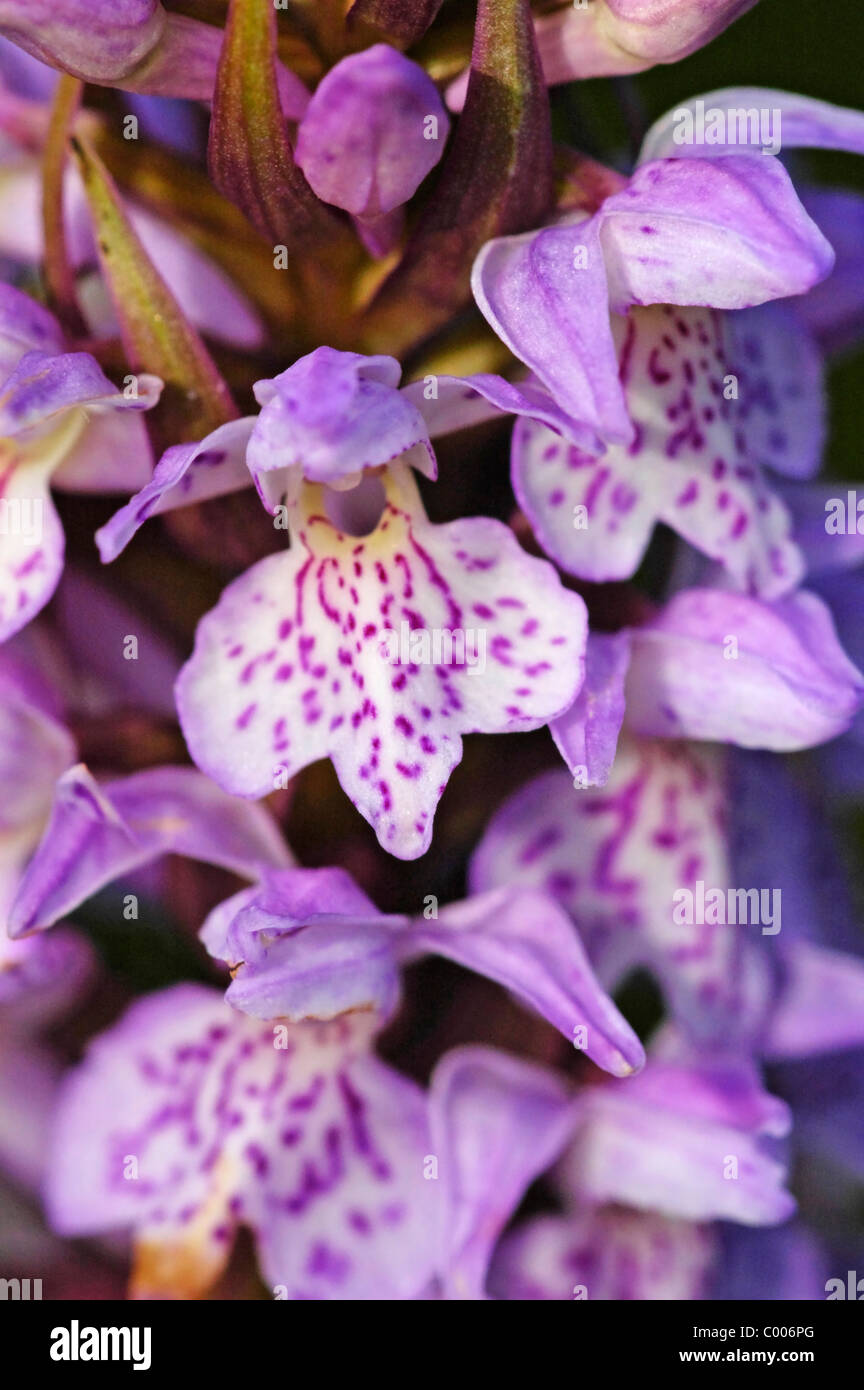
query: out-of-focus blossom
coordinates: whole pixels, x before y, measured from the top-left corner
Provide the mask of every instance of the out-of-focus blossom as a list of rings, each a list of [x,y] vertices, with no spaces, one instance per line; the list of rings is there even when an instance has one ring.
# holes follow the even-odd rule
[[[756,0],[577,0],[536,18],[535,27],[545,80],[552,85],[579,79],[638,73],[659,64],[673,64],[708,43],[754,4]],[[448,102],[454,110],[461,108],[468,79],[464,76],[448,89]]]
[[[265,331],[258,313],[223,270],[170,222],[129,199],[126,206],[130,220],[155,265],[191,321],[216,340],[250,351],[262,346]],[[41,263],[44,248],[42,172],[40,146],[47,129],[48,108],[43,102],[0,91],[0,103],[10,108],[0,162],[0,254],[27,267]],[[72,267],[80,276],[79,291],[86,323],[94,336],[110,336],[118,333],[116,318],[100,278],[91,273],[98,257],[91,215],[78,170],[70,164],[64,181],[64,206],[68,254]]]
[[[44,63],[95,84],[160,95],[207,100],[212,96],[223,36],[218,28],[191,18],[166,11],[158,0],[55,0],[2,0],[0,7],[0,32]],[[280,65],[279,76],[284,115],[295,119],[301,115],[308,100],[308,91],[295,75]]]
[[[112,384],[89,353],[65,351],[61,329],[50,313],[21,292],[5,285],[0,296],[0,370],[3,380],[0,410],[2,535],[0,539],[0,640],[5,640],[26,625],[49,600],[62,572],[64,545],[62,529],[48,490],[51,483],[75,491],[130,489],[150,472],[151,454],[141,414],[157,402],[163,384],[157,378],[142,374],[121,390]]]
[[[328,1023],[266,1025],[232,1011],[215,991],[180,986],[139,1001],[111,1031],[95,1041],[83,1065],[69,1077],[61,1100],[47,1198],[54,1229],[71,1234],[133,1227],[135,1236],[132,1296],[195,1297],[208,1289],[227,1262],[238,1226],[252,1230],[264,1278],[278,1299],[405,1299],[435,1296],[455,1283],[454,1296],[476,1296],[494,1240],[531,1179],[551,1162],[566,1141],[571,1105],[563,1083],[516,1059],[468,1057],[462,1068],[445,1058],[443,1074],[433,1080],[430,1108],[419,1088],[376,1059],[371,1049],[375,1023],[367,1013],[346,1014]]]
[[[167,451],[148,486],[97,536],[105,560],[118,552],[146,517],[165,508],[237,488],[252,473],[264,503],[291,535],[291,550],[266,558],[229,586],[216,609],[199,625],[195,652],[177,682],[178,706],[188,745],[199,766],[231,793],[264,796],[318,757],[331,757],[343,786],[391,854],[414,859],[429,846],[435,805],[461,755],[461,734],[538,728],[570,705],[581,682],[586,623],[583,601],[564,590],[550,566],[523,552],[508,527],[487,518],[472,518],[437,527],[428,522],[409,464],[435,476],[422,384],[397,391],[400,371],[395,360],[318,350],[272,381],[257,383],[260,417],[228,423],[199,444]],[[496,377],[438,378],[430,405],[433,428],[452,428],[493,406],[567,422],[551,401],[518,391]]]
[[[401,209],[442,156],[450,124],[435,85],[423,69],[386,44],[381,44],[345,58],[326,75],[316,91],[298,128],[296,159],[318,197],[351,213],[368,248],[376,255],[387,254],[398,241],[402,227]]]

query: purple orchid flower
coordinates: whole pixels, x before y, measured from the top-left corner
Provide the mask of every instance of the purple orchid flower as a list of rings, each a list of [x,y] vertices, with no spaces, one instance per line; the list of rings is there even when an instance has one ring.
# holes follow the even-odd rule
[[[316,759],[330,756],[342,784],[385,848],[400,858],[416,858],[429,846],[435,805],[461,755],[463,732],[536,729],[569,706],[581,685],[586,613],[581,599],[564,590],[550,566],[522,552],[509,527],[482,517],[435,527],[428,521],[409,465],[434,477],[436,464],[429,437],[502,410],[537,413],[564,429],[567,418],[541,393],[520,390],[496,377],[436,378],[427,423],[424,407],[428,381],[397,390],[400,370],[394,359],[318,350],[255,390],[262,414],[223,426],[199,444],[169,449],[146,487],[96,536],[104,560],[113,558],[150,514],[234,489],[254,478],[265,506],[291,534],[291,550],[266,558],[229,586],[217,607],[199,624],[195,652],[177,682],[178,707],[187,743],[197,764],[229,792],[259,798]]]
[[[433,1080],[428,1102],[418,1087],[379,1061],[371,1051],[374,1021],[358,1012],[324,1023],[267,1026],[229,1009],[215,991],[183,986],[140,1000],[112,1030],[95,1041],[84,1064],[68,1078],[60,1102],[47,1199],[52,1226],[67,1234],[134,1228],[133,1297],[196,1297],[210,1287],[226,1264],[237,1227],[244,1226],[254,1234],[262,1272],[277,1299],[478,1297],[494,1240],[531,1180],[556,1157],[568,1135],[570,1101],[563,1083],[528,1064],[473,1048],[443,1060]]]
[[[617,1083],[589,1088],[578,1095],[572,1139],[557,1169],[556,1183],[564,1210],[561,1214],[533,1218],[504,1238],[495,1255],[489,1278],[490,1292],[501,1299],[690,1300],[706,1297],[718,1252],[714,1222],[731,1221],[755,1228],[786,1221],[796,1206],[783,1186],[785,1165],[772,1155],[771,1147],[788,1132],[790,1116],[782,1102],[762,1091],[746,1069],[693,1068],[652,1061],[642,1077],[622,1088]]]
[[[657,520],[664,521],[698,549],[724,564],[737,587],[774,599],[791,590],[803,578],[804,561],[792,538],[790,514],[764,474],[766,468],[785,477],[809,478],[820,464],[825,427],[820,353],[788,305],[766,302],[804,294],[830,272],[831,249],[797,199],[783,167],[748,144],[747,125],[730,120],[756,91],[712,93],[728,143],[675,144],[674,116],[666,117],[649,132],[634,176],[588,217],[488,244],[474,265],[474,298],[500,337],[585,429],[573,448],[534,423],[519,422],[513,439],[513,484],[519,501],[546,551],[570,572],[595,581],[629,577],[641,560]],[[816,144],[855,150],[864,148],[864,116],[766,90],[758,103],[783,120],[782,145]]]
[[[579,1045],[596,1064],[624,1077],[641,1067],[644,1056],[638,1040],[597,984],[573,927],[555,902],[540,892],[491,892],[441,908],[434,919],[382,915],[343,870],[290,870],[268,874],[258,887],[243,891],[214,909],[201,931],[208,952],[232,967],[232,982],[225,996],[232,1005],[258,1019],[327,1020],[349,1011],[373,1009],[384,1023],[399,1002],[401,964],[433,952],[497,981],[541,1014],[571,1042],[579,1035]]]
[[[298,128],[296,160],[318,197],[351,213],[367,248],[375,256],[386,256],[399,242],[403,225],[401,209],[442,156],[450,124],[435,84],[422,68],[386,44],[378,44],[337,63],[320,83]]]
[[[631,632],[590,639],[585,687],[573,707],[551,729],[570,771],[544,773],[512,796],[494,817],[473,859],[471,883],[476,892],[519,882],[555,895],[577,923],[600,979],[608,989],[636,966],[648,966],[659,978],[669,1010],[696,1047],[716,1046],[734,1034],[738,1045],[770,1056],[845,1047],[861,1038],[863,968],[853,956],[803,941],[764,944],[755,942],[723,912],[676,913],[688,894],[740,884],[774,891],[783,880],[780,863],[754,851],[765,839],[748,826],[745,858],[730,837],[731,806],[740,822],[747,807],[771,785],[764,769],[745,791],[730,788],[727,769],[717,750],[661,740],[712,739],[777,750],[807,747],[844,730],[861,703],[861,677],[839,648],[827,610],[813,594],[769,606],[744,596],[709,590],[680,593],[657,620]],[[795,797],[778,791],[772,827]],[[805,890],[797,881],[786,892],[787,915]],[[771,943],[782,926],[779,917],[766,931]],[[797,833],[803,864],[808,835]]]
[[[20,291],[5,285],[0,296],[0,368],[4,381],[0,405],[0,432],[4,454],[0,476],[0,507],[4,516],[0,544],[0,640],[5,640],[25,626],[49,601],[62,572],[64,543],[61,525],[50,498],[49,483],[75,491],[123,489],[118,468],[118,449],[123,449],[122,466],[127,488],[149,473],[152,458],[141,414],[157,402],[162,384],[158,378],[141,374],[124,390],[118,390],[104,375],[94,358],[86,353],[65,352],[60,328],[51,314]]]
[[[705,45],[755,4],[755,0],[583,0],[563,5],[535,18],[535,31],[545,79],[550,86],[574,80],[639,73],[658,64],[674,64]],[[447,93],[448,103],[455,111],[461,109],[467,85],[467,74],[452,84]]]
[[[222,31],[209,24],[167,10],[156,0],[45,0],[0,0],[0,33],[43,62],[91,83],[158,95],[207,100],[212,96],[222,44]],[[285,116],[296,120],[303,112],[310,96],[296,75],[279,65],[280,93]]]

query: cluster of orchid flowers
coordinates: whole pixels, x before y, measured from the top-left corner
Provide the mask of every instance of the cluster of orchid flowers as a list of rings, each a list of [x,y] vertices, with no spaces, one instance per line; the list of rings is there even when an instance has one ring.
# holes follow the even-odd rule
[[[526,0],[478,0],[471,54],[429,43],[457,7],[436,0],[169,5],[153,0],[0,0],[0,369],[0,879],[6,931],[0,945],[0,1171],[43,1197],[50,1230],[68,1237],[132,1233],[132,1297],[203,1298],[226,1277],[240,1228],[252,1233],[263,1287],[281,1299],[658,1299],[822,1297],[830,1254],[787,1190],[789,1167],[815,1156],[853,1181],[864,1179],[858,1098],[864,1093],[864,963],[812,783],[783,755],[810,749],[820,783],[860,790],[863,764],[862,538],[825,531],[825,501],[846,485],[818,479],[826,451],[825,363],[864,323],[860,196],[801,185],[730,120],[726,143],[678,144],[673,113],[652,125],[629,175],[551,143],[548,85],[672,63],[713,38],[754,0],[594,0],[533,15]],[[215,985],[183,982],[136,999],[63,1075],[40,1035],[90,990],[101,967],[74,916],[110,884],[170,901],[167,855],[218,868],[247,886],[207,905],[200,935]],[[422,863],[405,871],[398,913],[375,906],[374,845],[345,868],[338,842],[303,868],[282,833],[286,799],[312,795],[297,774],[324,759],[387,857],[415,862],[431,849],[441,795],[478,796],[461,764],[464,736],[549,729],[540,775],[480,805],[483,830],[449,902],[427,894]],[[143,555],[161,515],[180,549],[219,564],[213,516],[251,556],[201,619],[183,668],[151,622],[65,549],[51,490],[121,497],[94,537],[103,563]],[[391,1040],[428,956],[449,961],[448,988],[479,990],[489,1032],[425,1060],[421,1085]],[[515,524],[480,515],[435,522],[438,459],[510,421]],[[729,88],[701,98],[715,111],[779,110],[783,145],[864,153],[864,115],[784,92]],[[677,890],[769,885],[783,894],[782,932],[673,918]],[[110,740],[92,729],[132,707],[148,729],[178,719],[187,752],[112,769]],[[385,660],[384,639],[399,632],[483,632],[484,662]],[[625,1018],[631,980],[652,979],[663,1009],[650,1026]],[[673,558],[656,604],[631,581],[658,545]],[[204,230],[188,207],[206,182],[195,162],[209,113],[209,179]],[[116,133],[132,116],[153,167]]]

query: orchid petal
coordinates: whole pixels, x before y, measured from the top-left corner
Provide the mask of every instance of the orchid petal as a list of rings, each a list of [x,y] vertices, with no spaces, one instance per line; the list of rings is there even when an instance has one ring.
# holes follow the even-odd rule
[[[256,878],[267,868],[282,867],[291,859],[273,822],[262,809],[233,800],[192,769],[180,767],[151,768],[100,787],[82,764],[58,779],[53,811],[41,842],[24,875],[10,914],[9,931],[14,936],[51,925],[107,884],[166,853],[180,854],[225,867],[248,878]]]
[[[783,1186],[785,1170],[761,1142],[762,1126],[740,1103],[736,1092],[727,1097],[722,1081],[708,1074],[654,1062],[637,1079],[590,1089],[583,1099],[583,1121],[563,1164],[579,1194],[595,1203],[615,1202],[692,1221],[733,1220],[746,1225],[771,1225],[787,1219],[795,1209],[795,1202]]]
[[[659,307],[633,310],[621,327],[621,373],[636,434],[630,448],[613,447],[603,454],[575,447],[531,420],[519,420],[514,430],[512,460],[514,491],[544,550],[568,571],[595,582],[629,578],[638,567],[657,521],[665,522],[699,550],[724,564],[737,585],[771,598],[793,589],[803,575],[803,558],[791,538],[791,520],[781,500],[766,484],[760,465],[764,435],[755,372],[752,398],[748,395],[746,369],[735,360],[728,317],[704,310]],[[799,400],[777,401],[771,427],[784,432],[788,444],[799,416]],[[784,449],[789,471],[802,470]],[[751,440],[747,427],[751,415],[757,424]],[[738,400],[738,371],[745,384]],[[811,459],[809,438],[804,457]]]
[[[646,1211],[632,1211],[616,1205],[563,1216],[537,1216],[505,1238],[496,1253],[490,1276],[490,1289],[497,1298],[520,1301],[589,1299],[593,1301],[691,1301],[703,1298],[714,1248],[708,1227]]]
[[[587,647],[585,683],[571,708],[551,723],[550,732],[578,787],[603,786],[608,781],[625,712],[625,680],[630,661],[630,636],[626,631],[612,635],[590,634]]]
[[[610,283],[610,304],[619,312],[628,305],[673,304],[737,310],[808,290],[831,271],[834,259],[830,245],[801,205],[783,165],[759,155],[696,160],[658,160],[639,166],[623,190],[608,197],[598,215],[601,241]]]
[[[618,377],[613,338],[609,322],[608,291],[600,233],[600,215],[582,222],[491,241],[483,248],[472,269],[472,289],[478,306],[500,339],[534,372],[581,429],[580,440],[587,447],[596,447],[602,438],[626,445],[633,435]]]
[[[213,497],[222,496],[249,486],[249,476],[245,461],[245,452],[255,421],[255,417],[244,417],[221,426],[198,442],[171,447],[163,454],[149,482],[96,533],[96,540],[103,563],[108,563],[123,551],[143,523],[151,516]]]
[[[633,632],[627,691],[627,726],[642,735],[716,740],[776,751],[794,751],[827,741],[847,729],[864,701],[864,677],[841,650],[828,609],[817,596],[802,591],[771,606],[749,597],[720,590],[696,589],[677,594],[653,622]]]
[[[698,1046],[715,1046],[733,1033],[744,1047],[762,1018],[764,999],[754,991],[762,984],[743,969],[744,940],[741,930],[698,920],[698,912],[674,916],[682,888],[692,892],[700,880],[710,889],[729,883],[724,824],[726,810],[725,787],[716,754],[670,744],[622,742],[605,789],[576,790],[565,769],[541,775],[514,794],[493,817],[470,865],[474,892],[509,885],[534,886],[556,898],[573,918],[600,982],[610,991],[636,967],[645,967],[657,976],[669,1011]]]
[[[495,1242],[530,1183],[556,1159],[572,1131],[575,1118],[573,1102],[565,1084],[550,1071],[482,1047],[464,1047],[448,1052],[435,1069],[430,1088],[430,1137],[442,1185],[441,1265],[445,1298],[482,1300],[487,1269]]]
[[[642,1066],[645,1056],[639,1040],[599,985],[576,932],[563,910],[548,896],[529,889],[509,887],[480,894],[440,909],[436,920],[416,920],[405,945],[411,952],[432,951],[499,982],[548,1020],[593,1061],[616,1076],[627,1076]]]
[[[723,157],[728,151],[752,148],[749,113],[755,111],[758,125],[760,113],[771,112],[782,148],[811,147],[864,153],[864,113],[796,94],[762,87],[722,88],[696,98],[658,119],[645,135],[638,162],[673,157]],[[716,143],[691,143],[684,139],[676,140],[675,127],[683,134],[685,128],[678,112],[686,110],[693,111],[699,103],[703,103],[706,114],[709,108],[725,114],[728,135],[728,114],[742,112],[744,119],[734,121],[734,138],[721,139]]]

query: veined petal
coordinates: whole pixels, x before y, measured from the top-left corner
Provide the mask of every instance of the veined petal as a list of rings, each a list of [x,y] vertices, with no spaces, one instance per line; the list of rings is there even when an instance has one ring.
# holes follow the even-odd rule
[[[632,654],[627,687],[627,726],[641,735],[715,740],[777,751],[794,751],[827,741],[846,730],[864,700],[864,677],[847,657],[839,644],[828,607],[812,593],[800,592],[773,604],[721,590],[695,589],[677,594],[653,622],[632,632]]]
[[[716,90],[693,99],[674,111],[664,114],[648,131],[640,151],[639,162],[671,157],[721,157],[729,151],[753,148],[761,139],[760,121],[762,114],[772,119],[772,131],[781,148],[811,147],[864,153],[864,113],[796,94],[760,87],[735,87]],[[697,142],[684,138],[686,123],[679,113],[687,110],[696,118],[700,105],[705,117],[710,110],[722,114],[717,128],[718,140]],[[752,115],[756,116],[757,139],[753,139]]]
[[[132,1292],[139,1297],[198,1297],[212,1284],[227,1261],[238,1225],[250,1229],[257,1243],[264,1280],[281,1300],[416,1298],[433,1276],[436,1184],[423,1181],[423,1161],[429,1150],[423,1094],[372,1057],[369,1020],[357,1017],[321,1024],[270,1027],[233,1013],[215,991],[180,986],[138,1002],[113,1029],[95,1041],[85,1061],[68,1079],[61,1099],[47,1203],[53,1226],[66,1234],[134,1227],[136,1235]]]
[[[584,221],[488,242],[478,256],[472,271],[472,290],[478,306],[500,339],[538,376],[562,408],[581,426],[581,441],[587,447],[600,447],[603,439],[627,445],[633,434],[618,376],[614,342],[609,320],[609,295],[600,232],[601,214]]]
[[[111,881],[167,853],[184,855],[228,868],[244,877],[256,878],[268,868],[284,867],[291,859],[277,829],[263,808],[251,807],[224,794],[193,769],[181,767],[151,768],[100,787],[82,764],[58,779],[52,815],[41,841],[23,877],[10,914],[9,931],[13,937],[54,923]]]
[[[578,697],[569,710],[550,724],[550,732],[578,787],[603,786],[608,780],[625,711],[625,680],[630,661],[630,636],[625,630],[614,635],[589,634],[586,656],[586,678]]]
[[[833,264],[833,250],[798,199],[788,174],[779,162],[758,154],[697,160],[663,159],[644,164],[637,169],[623,190],[606,198],[598,217],[610,288],[610,304],[619,311],[631,304],[705,305],[730,311],[805,292],[830,272]]]
[[[586,620],[582,600],[564,590],[550,567],[523,553],[507,526],[479,517],[433,527],[426,518],[414,483],[403,464],[385,474],[386,501],[376,529],[361,537],[340,532],[326,514],[327,498],[317,489],[307,486],[293,514],[291,550],[265,558],[228,587],[216,608],[199,625],[194,654],[181,673],[177,688],[179,715],[192,756],[222,786],[242,796],[260,797],[316,759],[330,756],[344,788],[391,854],[414,859],[429,846],[434,809],[451,771],[460,760],[462,733],[515,731],[539,727],[571,704],[581,682]]]
[[[515,493],[543,548],[569,572],[599,582],[630,577],[638,567],[657,521],[663,521],[699,550],[724,564],[737,586],[773,599],[794,587],[803,576],[804,561],[791,536],[791,517],[763,477],[762,464],[783,456],[788,471],[806,471],[813,457],[809,430],[799,459],[794,431],[800,415],[801,397],[779,391],[766,402],[761,364],[748,361],[746,330],[730,338],[730,325],[737,317],[704,310],[657,307],[631,310],[626,320],[619,320],[620,372],[636,436],[629,448],[613,447],[602,455],[570,445],[541,425],[519,419],[513,435],[512,474]],[[763,446],[776,430],[772,450]]]
[[[0,7],[0,31],[41,61],[92,81],[114,83],[131,72],[158,43],[165,30],[166,14],[158,0],[62,0],[58,5],[51,0],[4,0]]]
[[[761,1139],[764,1129],[748,1105],[742,1109],[737,1091],[727,1095],[724,1080],[711,1074],[652,1061],[639,1079],[590,1088],[583,1097],[581,1125],[564,1161],[565,1181],[583,1198],[597,1204],[614,1202],[692,1221],[733,1220],[746,1225],[771,1225],[787,1219],[795,1210],[795,1201],[784,1188],[785,1166],[771,1156]]]
[[[440,909],[437,919],[415,919],[404,944],[406,952],[431,951],[498,981],[554,1025],[595,1063],[617,1076],[627,1076],[642,1066],[645,1054],[635,1034],[598,983],[572,922],[551,897],[529,888],[509,887],[482,893]]]
[[[443,1188],[440,1237],[442,1252],[440,1259],[444,1297],[482,1300],[489,1262],[495,1242],[533,1179],[549,1167],[567,1142],[575,1122],[574,1102],[566,1085],[555,1074],[536,1065],[481,1047],[461,1047],[446,1054],[433,1073],[429,1097],[431,1146],[438,1160],[439,1178]]]
[[[697,908],[693,891],[727,888],[730,878],[725,835],[726,797],[719,759],[715,752],[660,742],[635,744],[629,740],[621,743],[606,787],[577,790],[565,769],[541,775],[514,794],[493,817],[471,863],[471,886],[476,891],[512,884],[531,885],[555,897],[572,916],[600,982],[610,990],[637,966],[644,966],[657,976],[669,1011],[698,1046],[725,1044],[733,1033],[743,1047],[762,1017],[763,999],[754,997],[755,982],[744,966],[745,928],[722,925]],[[694,902],[689,913],[678,909],[688,892]]]
[[[255,423],[255,417],[245,417],[223,424],[200,441],[171,447],[163,454],[149,482],[96,533],[96,542],[104,564],[118,556],[148,518],[165,511],[236,491],[248,485],[250,480],[245,460],[246,447]]]
[[[568,1215],[535,1217],[503,1240],[493,1262],[489,1283],[493,1297],[516,1301],[588,1299],[592,1301],[693,1301],[704,1297],[715,1245],[709,1227],[651,1212],[610,1205]]]

